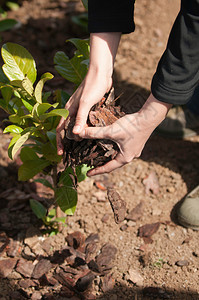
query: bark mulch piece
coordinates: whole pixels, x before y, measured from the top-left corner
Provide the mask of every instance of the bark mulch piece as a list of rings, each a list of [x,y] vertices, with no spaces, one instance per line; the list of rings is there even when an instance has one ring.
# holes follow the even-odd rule
[[[42,259],[35,265],[32,275],[33,278],[38,279],[44,275],[46,273],[52,268],[52,265],[50,261],[46,259]]]
[[[118,224],[122,222],[125,218],[126,214],[126,204],[124,200],[121,197],[117,191],[114,191],[116,190],[112,188],[108,188],[107,195],[108,195],[108,199],[111,205],[114,215],[115,222]]]
[[[110,140],[102,140],[104,139],[96,140],[89,140],[85,139],[81,140],[77,140],[77,139],[72,132],[74,126],[75,118],[68,117],[65,126],[65,136],[63,140],[64,152],[64,162],[67,167],[71,166],[73,168],[78,165],[85,164],[96,167],[102,165],[115,158],[119,151],[119,148],[116,143]],[[110,125],[119,119],[120,117],[124,116],[124,114],[119,106],[115,106],[114,89],[112,88],[111,90],[98,104],[94,105],[89,113],[88,120],[87,119],[88,126],[95,127],[102,127]]]
[[[0,261],[0,277],[6,278],[12,271],[14,268],[18,260],[19,259],[13,258],[7,258],[9,259],[4,259]]]
[[[18,263],[17,266],[16,271],[25,277],[29,277],[28,278],[32,276],[32,273],[34,269],[34,264],[33,266],[32,262],[30,262],[22,258],[21,258]]]
[[[154,233],[158,231],[160,224],[160,222],[155,222],[157,223],[147,224],[146,224],[140,227],[138,232],[138,236],[143,238],[147,238],[152,236]]]

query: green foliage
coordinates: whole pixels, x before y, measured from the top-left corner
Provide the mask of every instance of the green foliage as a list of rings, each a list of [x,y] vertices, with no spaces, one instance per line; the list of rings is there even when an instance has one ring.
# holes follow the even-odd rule
[[[17,23],[17,21],[13,19],[3,19],[5,20],[1,20],[0,23],[0,32],[2,32],[10,29],[14,27]]]
[[[71,42],[77,49],[74,54],[74,55],[70,60],[69,58],[65,53],[60,51],[56,53],[54,58],[55,68],[63,78],[67,79],[68,81],[73,82],[76,86],[76,87],[80,85],[84,78],[86,74],[88,69],[89,53],[90,48],[89,45],[89,40],[87,39],[83,40],[77,39],[69,39],[71,40],[67,40],[67,42]]]
[[[8,43],[3,45],[1,52],[4,64],[0,70],[0,90],[1,92],[0,105],[9,115],[9,120],[10,124],[4,129],[4,133],[9,133],[12,137],[11,141],[8,147],[8,155],[12,160],[17,153],[19,153],[22,164],[19,168],[18,173],[18,179],[24,181],[31,179],[40,173],[52,175],[52,183],[44,178],[37,178],[34,182],[39,182],[53,191],[56,205],[60,207],[63,212],[68,215],[74,214],[77,203],[77,193],[73,170],[68,168],[58,176],[57,171],[57,164],[61,162],[61,156],[57,156],[56,137],[56,128],[59,122],[60,117],[67,118],[68,112],[64,107],[70,96],[65,92],[58,90],[53,95],[49,92],[45,93],[43,90],[45,83],[53,78],[53,74],[47,73],[43,74],[39,80],[37,80],[37,73],[36,64],[31,54],[22,46],[12,43]],[[55,57],[56,68],[64,78],[68,79],[78,86],[84,78],[87,72],[89,57],[89,44],[88,40],[71,39],[70,40],[77,49],[72,59],[70,59],[62,52],[58,52]],[[41,203],[35,200],[31,200],[30,204],[33,211],[38,218],[42,220],[47,227],[53,228],[52,234],[56,233],[60,222],[65,223],[67,217],[61,218],[56,218],[55,210],[48,211]],[[78,182],[84,180],[86,176],[87,167],[84,165],[76,169]]]

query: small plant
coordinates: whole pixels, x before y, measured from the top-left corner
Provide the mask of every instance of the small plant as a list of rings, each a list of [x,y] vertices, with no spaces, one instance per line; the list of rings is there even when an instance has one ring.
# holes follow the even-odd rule
[[[163,266],[166,262],[161,258],[160,258],[151,265],[154,267],[159,268],[159,269],[163,267]]]
[[[31,179],[40,173],[51,175],[51,182],[44,177],[35,180],[52,189],[54,196],[55,209],[49,212],[40,202],[33,200],[30,201],[31,207],[38,218],[42,219],[46,226],[53,228],[55,234],[58,229],[60,222],[65,223],[65,218],[60,218],[60,209],[67,215],[73,215],[76,208],[77,200],[77,192],[74,177],[76,175],[78,183],[86,178],[87,166],[78,166],[75,175],[72,169],[67,167],[62,173],[58,173],[58,165],[61,161],[62,157],[57,155],[56,140],[56,128],[61,117],[66,118],[68,114],[67,110],[63,108],[70,95],[62,91],[58,90],[53,93],[49,92],[42,92],[45,82],[52,79],[53,75],[49,73],[44,73],[36,84],[37,73],[35,61],[29,52],[21,46],[13,43],[8,43],[3,45],[2,50],[2,56],[4,63],[0,72],[0,86],[2,98],[0,100],[0,105],[9,115],[9,122],[12,123],[5,128],[4,133],[10,133],[13,137],[8,147],[8,154],[11,159],[19,152],[22,163],[18,171],[18,179],[24,181]],[[64,53],[57,53],[55,60],[57,64],[56,68],[66,78],[75,83],[76,87],[82,81],[87,69],[87,62],[84,58],[88,56],[88,41],[84,42],[74,39],[72,42],[78,49],[71,61]],[[79,53],[83,50],[83,54]]]

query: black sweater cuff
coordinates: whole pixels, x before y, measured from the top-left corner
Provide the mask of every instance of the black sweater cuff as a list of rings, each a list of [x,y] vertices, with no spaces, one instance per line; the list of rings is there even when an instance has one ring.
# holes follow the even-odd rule
[[[116,32],[129,33],[135,31],[134,16],[134,0],[88,0],[88,30],[90,33],[101,32]]]

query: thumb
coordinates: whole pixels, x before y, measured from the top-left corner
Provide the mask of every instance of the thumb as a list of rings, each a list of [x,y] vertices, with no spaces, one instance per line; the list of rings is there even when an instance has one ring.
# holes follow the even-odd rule
[[[82,109],[82,107],[80,104],[76,117],[75,125],[73,129],[73,133],[75,134],[79,134],[85,127],[87,123],[88,114],[90,109],[90,107],[85,106],[85,103]]]
[[[82,131],[79,135],[81,137],[87,139],[110,139],[110,133],[109,135],[110,130],[110,126],[105,126],[107,127],[88,127],[83,130]]]

